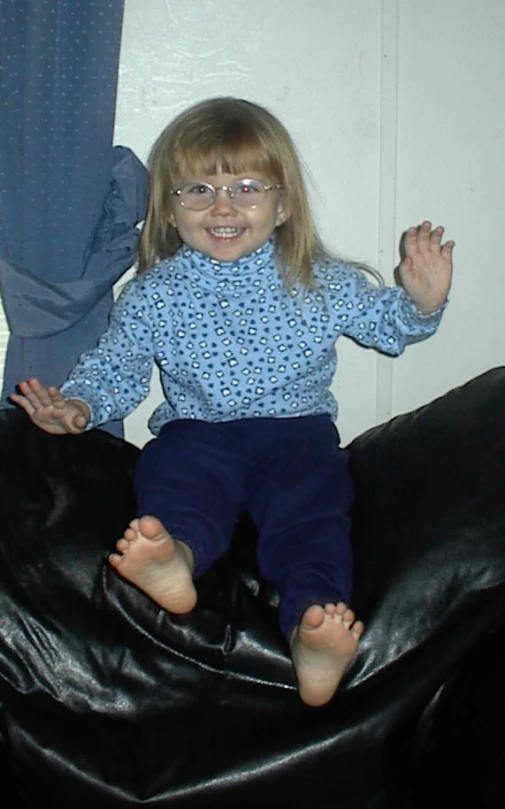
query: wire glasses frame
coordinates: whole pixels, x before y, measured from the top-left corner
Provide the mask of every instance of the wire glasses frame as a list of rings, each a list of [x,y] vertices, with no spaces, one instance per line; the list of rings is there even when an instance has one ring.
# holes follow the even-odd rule
[[[187,183],[179,188],[171,191],[172,195],[177,196],[181,206],[194,211],[204,210],[215,203],[218,191],[226,192],[233,205],[243,208],[255,208],[264,202],[269,191],[282,188],[281,184],[274,184],[266,185],[259,180],[251,179],[242,179],[230,186],[224,185],[216,188],[208,183],[197,181]]]

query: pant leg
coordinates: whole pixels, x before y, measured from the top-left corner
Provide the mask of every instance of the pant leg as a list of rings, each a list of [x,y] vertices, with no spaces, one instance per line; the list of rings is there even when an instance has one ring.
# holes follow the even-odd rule
[[[287,638],[309,605],[343,600],[349,602],[351,591],[351,558],[349,510],[352,502],[353,492],[348,466],[347,452],[339,448],[338,432],[327,415],[292,419],[269,420],[270,437],[266,436],[255,456],[250,486],[249,513],[259,529],[258,564],[265,578],[275,583],[280,595],[279,623]]]
[[[233,424],[213,424],[195,420],[178,420],[165,425],[160,435],[144,448],[134,474],[134,488],[137,500],[137,512],[140,516],[148,514],[158,517],[173,537],[186,543],[193,551],[195,562],[195,578],[204,573],[227,549],[238,517],[245,509],[243,456],[233,434]]]

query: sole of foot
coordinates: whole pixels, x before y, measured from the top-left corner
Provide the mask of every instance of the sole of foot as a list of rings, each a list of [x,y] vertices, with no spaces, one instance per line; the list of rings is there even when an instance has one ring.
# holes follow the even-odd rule
[[[313,605],[306,610],[298,627],[293,631],[291,639],[291,648],[293,663],[297,677],[300,696],[303,702],[312,707],[319,707],[328,703],[335,693],[349,664],[355,655],[365,625],[360,621],[356,621],[354,612],[342,601],[335,604]]]
[[[166,611],[178,614],[184,614],[192,610],[196,603],[197,597],[192,577],[193,567],[193,559],[191,551],[187,545],[172,538],[164,526],[157,518],[147,515],[132,521],[116,545],[116,552],[109,555],[109,563],[122,576],[141,590]]]

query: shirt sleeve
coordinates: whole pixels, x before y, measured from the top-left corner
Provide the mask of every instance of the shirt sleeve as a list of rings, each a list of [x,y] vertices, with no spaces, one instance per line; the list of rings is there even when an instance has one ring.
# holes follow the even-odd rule
[[[422,314],[402,287],[377,287],[370,283],[363,272],[349,265],[343,265],[331,275],[327,274],[325,288],[330,318],[336,331],[353,339],[363,346],[372,347],[384,353],[394,356],[400,355],[408,344],[425,339],[434,333],[438,327],[447,302],[437,311],[428,315]]]
[[[134,410],[149,393],[154,358],[153,333],[147,297],[137,281],[133,280],[126,286],[112,309],[108,328],[100,338],[95,349],[83,353],[60,390],[64,397],[82,400],[90,407],[91,417],[87,430],[109,421],[123,418]]]

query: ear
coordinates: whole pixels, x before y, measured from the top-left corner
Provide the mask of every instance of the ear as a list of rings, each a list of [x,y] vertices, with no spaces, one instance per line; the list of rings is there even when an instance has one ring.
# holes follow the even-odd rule
[[[288,220],[291,215],[291,211],[287,204],[285,198],[281,197],[278,204],[277,209],[277,215],[275,223],[276,227],[278,227],[283,224]]]
[[[175,215],[172,209],[170,208],[167,212],[166,216],[167,220],[172,227],[176,228],[176,220]]]

